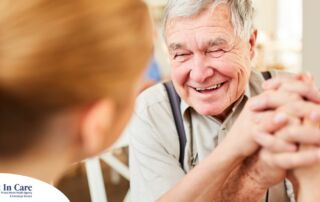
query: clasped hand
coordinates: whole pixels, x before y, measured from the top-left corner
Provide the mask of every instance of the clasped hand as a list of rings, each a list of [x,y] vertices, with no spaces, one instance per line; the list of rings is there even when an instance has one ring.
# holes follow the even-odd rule
[[[229,133],[224,144],[232,144],[239,157],[244,159],[241,165],[242,173],[249,179],[262,189],[266,189],[280,182],[287,176],[298,187],[304,186],[305,183],[310,184],[309,180],[318,181],[312,184],[320,184],[320,170],[315,168],[320,168],[320,131],[319,127],[320,119],[320,94],[311,76],[305,74],[301,74],[296,76],[283,76],[268,80],[263,85],[265,92],[248,100],[248,101]]]

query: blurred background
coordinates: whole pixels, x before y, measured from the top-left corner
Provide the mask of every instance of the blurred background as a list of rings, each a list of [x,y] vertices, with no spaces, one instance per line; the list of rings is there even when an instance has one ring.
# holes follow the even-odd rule
[[[320,7],[320,2],[309,0],[253,0],[256,10],[255,25],[258,30],[258,39],[256,49],[257,53],[255,57],[254,66],[261,71],[274,69],[295,72],[307,71],[313,74],[320,87],[320,63],[318,59],[318,54],[320,30],[317,26],[317,20],[320,19],[320,12],[316,9]],[[67,195],[72,202],[84,202],[127,201],[129,192],[128,171],[128,152],[126,139],[122,138],[114,147],[98,158],[93,158],[78,164],[73,165],[65,174],[61,179],[54,183],[59,189]],[[155,49],[153,58],[150,59],[150,64],[145,76],[145,81],[143,89],[148,87],[161,80],[169,78],[170,68],[166,48],[162,37],[161,28],[161,18],[166,0],[145,0],[149,6],[155,27]]]
[[[320,71],[319,67],[320,63],[317,56],[317,50],[320,44],[318,38],[320,30],[317,26],[317,19],[320,19],[320,14],[316,9],[320,3],[310,0],[270,0],[266,1],[260,0],[253,0],[256,11],[254,26],[258,29],[257,54],[253,65],[260,70],[273,69],[278,69],[296,73],[303,71],[309,71],[319,80]],[[169,63],[165,46],[162,38],[161,25],[161,17],[167,0],[145,0],[149,6],[156,26],[156,39],[155,60],[159,68],[162,78],[166,78],[170,72]]]

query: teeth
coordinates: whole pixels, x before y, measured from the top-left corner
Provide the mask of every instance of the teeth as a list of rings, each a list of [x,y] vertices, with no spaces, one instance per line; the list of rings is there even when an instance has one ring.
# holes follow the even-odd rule
[[[213,86],[206,88],[194,88],[198,91],[211,90],[214,90],[222,86],[223,83],[219,83],[221,84],[217,84]]]

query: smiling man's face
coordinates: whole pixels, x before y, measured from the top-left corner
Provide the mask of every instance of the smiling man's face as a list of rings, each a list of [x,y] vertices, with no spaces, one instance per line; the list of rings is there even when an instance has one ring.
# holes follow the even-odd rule
[[[209,8],[203,11],[198,15],[187,17],[175,17],[168,20],[166,32],[166,39],[170,55],[172,70],[172,77],[175,87],[182,99],[192,107],[199,113],[204,115],[219,116],[223,114],[244,92],[250,75],[250,63],[254,53],[253,48],[255,41],[255,34],[253,33],[249,39],[245,41],[236,36],[231,21],[231,14],[227,4],[220,4],[213,10]]]

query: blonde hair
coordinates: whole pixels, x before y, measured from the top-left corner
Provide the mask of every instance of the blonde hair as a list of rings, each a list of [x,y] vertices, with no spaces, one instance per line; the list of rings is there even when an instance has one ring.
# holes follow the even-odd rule
[[[22,149],[28,145],[34,138],[35,132],[46,118],[52,114],[69,107],[84,105],[104,97],[111,97],[120,104],[125,102],[127,95],[126,91],[138,78],[147,63],[152,47],[152,36],[147,8],[140,0],[26,0],[2,0],[0,4],[0,155],[13,151],[9,145]],[[20,137],[24,139],[19,148]]]

